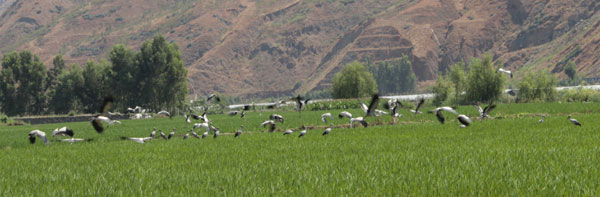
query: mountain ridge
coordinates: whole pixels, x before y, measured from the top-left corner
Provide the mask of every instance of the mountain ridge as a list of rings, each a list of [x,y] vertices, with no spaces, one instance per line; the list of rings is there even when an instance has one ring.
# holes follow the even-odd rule
[[[105,59],[113,44],[123,43],[134,49],[139,48],[142,42],[159,33],[180,47],[187,68],[192,97],[214,92],[237,96],[256,97],[275,97],[326,89],[331,85],[331,79],[346,63],[357,60],[389,61],[407,55],[413,64],[413,69],[420,81],[434,80],[439,74],[443,74],[452,64],[489,53],[508,69],[514,70],[517,75],[532,70],[544,69],[557,73],[562,77],[563,62],[573,60],[582,76],[595,77],[600,75],[600,28],[600,2],[588,0],[573,2],[554,0],[537,0],[477,1],[455,0],[445,1],[427,0],[377,1],[292,0],[270,1],[264,0],[182,1],[167,0],[97,1],[92,2],[57,0],[34,2],[15,0],[1,0],[0,5],[0,54],[16,50],[30,50],[36,54],[50,67],[52,56],[62,53],[67,61],[82,64],[89,59]]]

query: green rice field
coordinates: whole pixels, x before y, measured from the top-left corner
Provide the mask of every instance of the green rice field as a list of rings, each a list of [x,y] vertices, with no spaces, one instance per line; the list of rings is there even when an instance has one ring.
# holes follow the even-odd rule
[[[481,121],[475,118],[478,114],[474,106],[460,106],[456,110],[473,118],[473,125],[460,129],[455,115],[446,113],[447,122],[441,125],[433,114],[413,115],[404,108],[397,124],[350,128],[334,128],[328,136],[320,135],[328,124],[321,122],[320,115],[328,111],[336,116],[342,110],[322,111],[303,111],[300,119],[297,111],[276,111],[248,112],[245,124],[239,116],[213,115],[208,117],[225,134],[215,138],[182,140],[183,132],[192,128],[182,117],[141,120],[123,120],[121,125],[110,125],[103,134],[96,133],[88,122],[17,126],[0,126],[0,196],[80,196],[84,195],[153,196],[340,196],[380,196],[387,195],[434,196],[461,195],[542,196],[573,195],[600,196],[600,103],[533,103],[529,104],[500,104],[491,114],[495,119]],[[27,132],[38,128],[50,136],[54,128],[67,126],[73,129],[77,138],[93,138],[92,142],[64,143],[52,140],[49,146],[39,141],[32,145],[27,139]],[[168,141],[158,138],[143,144],[121,140],[120,137],[147,137],[154,127],[169,133],[173,128],[177,129],[176,137]],[[286,119],[276,132],[270,133],[259,125],[273,113],[282,114]],[[298,131],[288,136],[281,135],[286,128],[297,128],[302,125],[311,126],[306,136],[298,139]],[[389,123],[393,119],[388,115],[381,118],[371,117],[367,119],[370,123]],[[230,133],[242,125],[246,126],[243,135],[235,139]],[[582,123],[581,127],[575,126],[566,119],[570,114]],[[337,118],[332,122],[337,127],[349,123],[348,119]],[[365,115],[360,109],[349,109],[356,117]],[[537,123],[541,115],[546,115],[544,123]],[[427,106],[423,111],[433,109]]]

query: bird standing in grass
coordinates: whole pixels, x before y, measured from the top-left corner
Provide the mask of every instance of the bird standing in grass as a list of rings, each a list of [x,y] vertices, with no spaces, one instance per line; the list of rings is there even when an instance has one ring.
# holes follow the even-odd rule
[[[540,120],[537,122],[540,124],[544,122],[545,117],[546,116],[542,115]]]
[[[168,139],[165,133],[163,132],[161,131],[163,130],[159,130],[160,135],[163,139],[167,140]]]
[[[286,130],[283,134],[284,135],[289,135],[293,133],[294,131],[291,129]]]
[[[330,128],[332,127],[325,129],[325,130],[322,135],[324,136],[330,133],[332,129]]]
[[[578,126],[582,126],[582,124],[577,120],[575,118],[574,120],[570,114],[567,119],[575,125]]]
[[[242,130],[240,129],[236,131],[235,132],[234,138],[235,137],[236,138],[242,134]]]
[[[298,137],[300,138],[301,137],[307,134],[307,130],[304,125],[301,127],[302,130],[299,135]]]

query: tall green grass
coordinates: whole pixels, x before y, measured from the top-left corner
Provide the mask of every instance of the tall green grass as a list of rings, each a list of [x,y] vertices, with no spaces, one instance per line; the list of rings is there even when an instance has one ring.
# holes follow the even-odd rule
[[[261,195],[331,196],[348,195],[417,195],[421,196],[442,195],[599,195],[600,181],[597,165],[600,161],[600,136],[597,131],[600,105],[595,103],[542,103],[501,105],[491,115],[503,117],[492,120],[475,120],[471,127],[460,129],[454,115],[447,114],[448,122],[442,126],[431,114],[410,115],[405,109],[399,124],[355,129],[334,129],[330,135],[321,136],[322,129],[312,130],[304,137],[298,138],[296,133],[286,137],[279,132],[273,133],[263,132],[259,125],[271,112],[249,112],[245,128],[251,131],[238,138],[228,135],[201,140],[192,138],[185,140],[181,138],[182,130],[192,128],[182,118],[143,120],[125,120],[122,125],[111,126],[102,134],[98,134],[86,123],[77,123],[0,127],[0,196],[27,195],[142,195],[146,196],[199,195]],[[64,125],[74,128],[77,137],[94,138],[93,142],[73,144],[54,142],[49,146],[39,143],[32,145],[25,139],[28,131],[39,128],[49,135],[53,129]],[[286,117],[285,128],[295,128],[301,125],[326,125],[320,121],[320,114],[326,111],[302,111],[302,121],[297,118],[298,112],[278,111]],[[178,127],[179,136],[169,141],[156,139],[145,144],[119,140],[120,136],[146,137],[154,126],[167,132]],[[225,115],[208,116],[226,133],[240,127],[239,117],[229,117]],[[460,106],[458,112],[473,115],[477,113],[473,106]],[[572,113],[584,126],[574,127],[565,117]],[[546,122],[539,124],[537,114],[547,114]],[[348,124],[347,119],[336,119],[334,124]],[[362,115],[361,111],[351,110],[353,114]],[[369,122],[377,122],[376,118],[369,117]],[[383,121],[391,120],[386,116]]]

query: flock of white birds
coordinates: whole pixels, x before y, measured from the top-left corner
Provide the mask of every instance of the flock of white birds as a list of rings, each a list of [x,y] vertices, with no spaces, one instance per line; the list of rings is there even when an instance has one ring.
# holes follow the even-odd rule
[[[364,127],[369,127],[365,117],[372,116],[381,116],[385,114],[390,114],[393,118],[394,123],[403,115],[398,112],[403,105],[399,100],[389,100],[384,104],[384,108],[390,112],[388,112],[376,109],[379,105],[379,95],[374,93],[368,106],[360,101],[360,107],[366,116],[353,116],[350,112],[344,111],[337,114],[340,119],[347,118],[350,122],[350,128],[353,128],[356,123],[360,123]],[[192,114],[186,115],[186,123],[192,123],[192,120],[200,120],[200,123],[194,123],[192,128],[183,135],[183,139],[188,139],[190,135],[196,138],[205,138],[211,134],[216,138],[220,135],[220,130],[212,125],[212,122],[205,113],[201,115]],[[103,123],[108,125],[121,124],[119,121],[110,119],[107,114],[112,105],[113,101],[112,97],[107,97],[101,105],[100,114],[94,116],[90,122],[92,126],[98,133],[102,133],[105,129]],[[454,107],[443,106],[429,111],[427,113],[434,113],[441,124],[444,124],[446,119],[443,114],[444,111],[456,115],[457,119],[460,124],[459,128],[464,128],[472,124],[472,120],[467,116],[463,114],[459,114]],[[130,140],[142,144],[155,139],[157,132],[159,133],[160,137],[166,140],[172,139],[175,135],[175,129],[167,135],[161,130],[154,128],[149,137],[120,137],[125,140]],[[75,132],[67,127],[56,128],[52,133],[52,137],[58,136],[69,137],[58,141],[72,143],[90,141],[93,139],[73,138]],[[268,119],[260,124],[270,132],[274,132],[278,123],[283,124],[285,120],[283,116],[278,114],[271,114]],[[479,119],[491,119],[490,112],[497,106],[492,103],[483,108],[477,103],[474,104],[479,113]],[[50,143],[45,132],[38,130],[29,131],[28,137],[31,143],[35,143],[37,137],[41,139],[47,144]],[[300,118],[303,107],[311,100],[299,96],[291,98],[291,101],[295,101],[297,110]],[[145,110],[138,106],[135,108],[128,108],[128,113],[135,113],[135,118],[144,118],[148,116]],[[244,105],[241,111],[229,111],[228,115],[237,117],[238,113],[245,123],[245,118],[246,112],[251,107],[248,105]],[[417,104],[415,109],[408,110],[415,115],[423,113],[420,110],[425,101],[422,97]],[[321,119],[324,123],[328,123],[328,119],[333,120],[334,116],[330,113],[325,113],[321,115]],[[220,103],[220,98],[214,94],[207,96],[207,103],[212,100]],[[307,134],[307,128],[302,124],[298,137],[302,137]],[[573,124],[581,127],[581,123],[569,115],[568,120]],[[333,126],[332,122],[329,127],[321,134],[324,136],[331,133]],[[234,137],[238,137],[243,133],[243,123],[241,128],[235,131]],[[512,79],[512,72],[501,68],[496,71],[508,74]],[[289,135],[294,133],[295,129],[288,129],[283,132],[283,135]],[[160,111],[156,114],[171,117],[171,113],[164,111]],[[266,108],[274,108],[287,101],[280,101]],[[197,129],[203,129],[206,131],[202,135],[198,135],[195,131]],[[538,123],[543,123],[545,116],[542,116]]]

